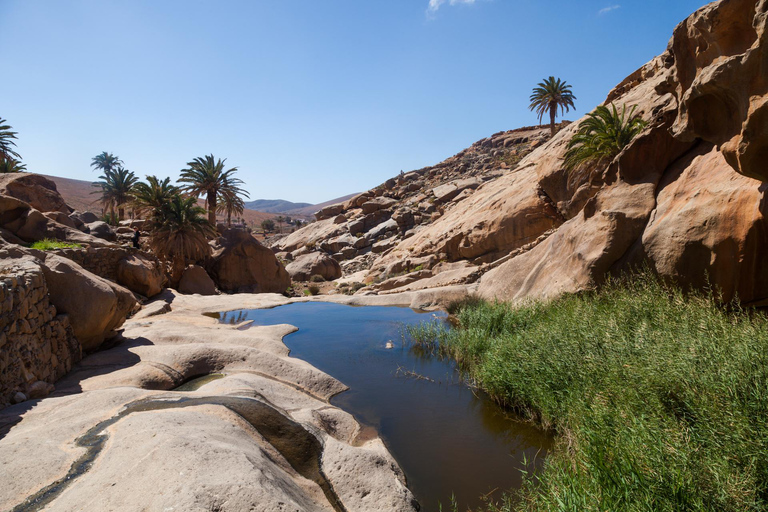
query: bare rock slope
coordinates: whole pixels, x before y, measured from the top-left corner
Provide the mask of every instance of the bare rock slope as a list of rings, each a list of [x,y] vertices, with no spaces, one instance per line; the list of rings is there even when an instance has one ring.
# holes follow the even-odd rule
[[[643,132],[609,163],[569,172],[562,166],[566,147],[582,120],[562,127],[550,141],[546,131],[533,128],[495,134],[436,166],[402,175],[345,203],[327,207],[317,213],[317,222],[275,243],[273,249],[286,261],[312,251],[324,251],[340,261],[346,275],[354,275],[369,285],[356,293],[387,293],[473,282],[481,296],[510,300],[551,297],[601,284],[608,275],[643,265],[684,286],[703,287],[708,282],[721,290],[725,301],[735,297],[747,303],[768,299],[768,272],[762,264],[768,249],[764,182],[768,175],[768,0],[720,0],[702,8],[676,27],[666,52],[634,72],[608,94],[605,104],[635,106],[647,124]]]

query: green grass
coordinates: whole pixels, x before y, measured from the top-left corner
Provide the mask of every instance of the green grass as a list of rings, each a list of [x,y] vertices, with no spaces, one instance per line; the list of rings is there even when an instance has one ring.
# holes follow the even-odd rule
[[[33,243],[29,248],[40,250],[50,250],[68,248],[82,248],[81,244],[60,241],[53,239],[45,239]]]
[[[454,358],[466,375],[501,403],[556,434],[555,448],[537,476],[530,475],[522,490],[487,508],[494,511],[745,511],[768,510],[768,320],[763,314],[732,308],[725,310],[711,294],[685,294],[645,275],[623,283],[611,282],[602,291],[566,296],[549,303],[533,303],[516,309],[504,304],[471,300],[460,306],[457,315],[461,327],[449,331],[432,325],[411,330],[411,336],[444,356]]]

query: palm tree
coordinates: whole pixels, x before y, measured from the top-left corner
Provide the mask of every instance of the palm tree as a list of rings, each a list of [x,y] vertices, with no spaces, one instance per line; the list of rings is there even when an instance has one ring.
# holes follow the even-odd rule
[[[148,240],[151,249],[157,257],[171,264],[171,282],[174,286],[178,284],[188,259],[197,260],[209,256],[211,248],[207,239],[215,235],[215,229],[205,217],[205,210],[197,205],[197,199],[193,197],[185,197],[175,193],[170,201],[164,204],[148,221],[146,227],[150,234]]]
[[[644,128],[646,124],[639,115],[635,115],[636,105],[628,112],[625,104],[619,112],[614,104],[610,104],[610,109],[605,106],[598,106],[580,125],[577,132],[568,144],[565,156],[565,168],[573,169],[583,164],[593,162],[602,162],[611,159],[632,141]]]
[[[118,220],[123,220],[124,216],[124,205],[132,199],[132,190],[138,179],[133,172],[119,166],[113,170],[105,170],[103,175],[98,178],[103,180],[92,185],[101,189],[93,193],[101,193],[100,201],[105,209],[109,209],[113,219],[116,207],[118,214],[117,216]]]
[[[237,171],[237,166],[224,171],[224,160],[216,160],[212,154],[204,157],[199,157],[187,163],[188,168],[182,170],[178,182],[186,184],[181,189],[195,197],[205,196],[208,212],[209,222],[215,226],[218,200],[224,194],[239,194],[249,197],[246,191],[240,188],[243,182],[233,176]]]
[[[90,166],[102,171],[104,173],[113,171],[123,166],[123,162],[119,158],[112,154],[105,151],[92,159]]]
[[[4,160],[8,160],[12,158],[21,159],[21,156],[12,148],[16,146],[15,139],[17,139],[17,132],[12,131],[12,127],[8,125],[6,120],[0,117],[0,161]]]
[[[26,166],[19,161],[11,157],[6,158],[0,158],[0,174],[22,172],[26,171]]]
[[[282,225],[285,220],[286,219],[282,216],[279,216],[275,218],[278,225],[278,228],[281,235],[282,233]]]
[[[571,107],[575,109],[574,102],[576,98],[571,91],[571,86],[557,78],[551,76],[538,84],[530,98],[531,103],[528,109],[537,112],[540,124],[545,113],[549,113],[550,121],[551,136],[555,136],[555,120],[559,106],[561,113],[568,112]]]
[[[139,214],[152,216],[161,210],[164,205],[168,204],[179,191],[178,187],[170,183],[170,178],[166,178],[161,181],[156,176],[148,175],[147,182],[137,182],[133,187],[131,192],[133,205],[135,209]]]
[[[224,213],[227,217],[227,226],[231,228],[231,218],[233,214],[238,215],[242,215],[244,211],[245,207],[243,199],[236,194],[232,189],[227,188],[222,193],[222,200],[218,207],[218,213]]]

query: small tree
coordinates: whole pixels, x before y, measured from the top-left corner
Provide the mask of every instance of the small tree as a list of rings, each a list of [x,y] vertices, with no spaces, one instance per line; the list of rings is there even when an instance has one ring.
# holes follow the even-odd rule
[[[176,193],[170,201],[159,209],[155,213],[147,222],[147,229],[150,233],[149,240],[150,247],[157,257],[171,264],[171,286],[177,286],[186,265],[188,259],[196,260],[201,259],[210,254],[211,247],[208,243],[208,238],[214,236],[216,230],[205,217],[205,210],[197,205],[196,197],[184,197]]]
[[[280,234],[282,234],[282,224],[284,223],[285,219],[283,216],[279,216],[276,218],[276,222],[277,222]]]
[[[261,222],[261,227],[265,234],[268,232],[273,232],[275,227],[275,225],[274,221],[270,219],[265,220]]]

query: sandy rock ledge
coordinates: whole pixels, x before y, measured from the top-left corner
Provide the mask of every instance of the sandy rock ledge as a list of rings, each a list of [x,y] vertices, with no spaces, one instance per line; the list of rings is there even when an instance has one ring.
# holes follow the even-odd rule
[[[0,510],[80,511],[85,510],[218,511],[411,511],[419,509],[411,492],[406,488],[404,475],[380,439],[360,435],[361,428],[351,415],[329,404],[330,397],[346,389],[345,385],[301,360],[290,358],[281,338],[296,329],[288,325],[253,327],[220,324],[202,312],[277,306],[290,300],[275,294],[208,297],[176,295],[168,291],[152,306],[153,316],[138,315],[125,323],[122,342],[113,348],[88,356],[57,384],[55,392],[47,399],[27,401],[0,411]],[[173,390],[194,378],[214,374],[224,374],[192,391]]]

